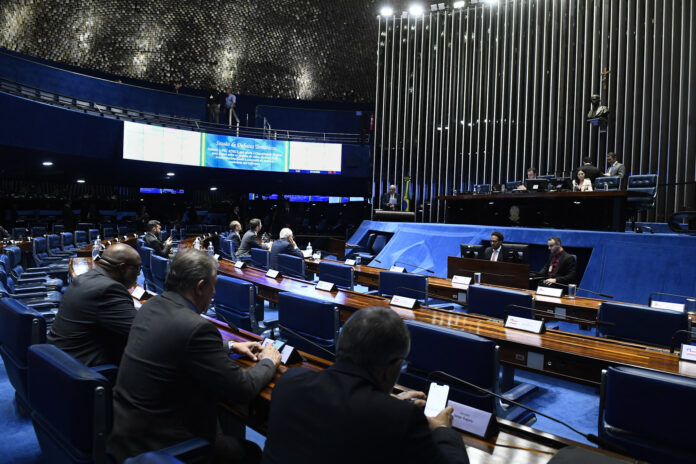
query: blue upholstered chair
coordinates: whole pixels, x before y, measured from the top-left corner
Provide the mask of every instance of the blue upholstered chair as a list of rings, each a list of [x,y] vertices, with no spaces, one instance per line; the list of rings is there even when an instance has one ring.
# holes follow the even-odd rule
[[[595,179],[594,190],[608,190],[612,191],[615,190],[619,190],[621,186],[621,178],[617,176],[604,177],[600,176]]]
[[[634,175],[629,177],[627,189],[630,192],[640,192],[648,195],[646,196],[635,196],[627,198],[627,204],[631,217],[631,228],[635,229],[636,216],[638,211],[649,211],[655,208],[657,193],[657,185],[658,179],[656,174],[647,174],[643,175]]]
[[[250,263],[252,266],[264,269],[268,269],[270,264],[270,252],[264,249],[260,248],[252,248],[250,251]]]
[[[264,323],[264,302],[257,297],[257,289],[254,284],[234,278],[223,275],[219,275],[216,285],[216,293],[214,301],[215,312],[218,317],[226,322],[234,324],[236,327],[259,334],[268,328]]]
[[[354,271],[353,267],[338,263],[334,263],[326,261],[321,261],[319,264],[319,280],[327,282],[331,282],[340,287],[353,290],[354,286]]]
[[[64,232],[65,232],[65,226],[62,224],[53,224],[52,227],[52,232],[55,234],[60,234]]]
[[[470,285],[468,289],[467,299],[469,312],[488,316],[500,319],[505,319],[507,314],[528,318],[533,318],[533,310],[511,307],[510,305],[522,306],[528,308],[534,308],[534,301],[532,295],[528,293],[519,291],[503,289],[481,285]]]
[[[30,228],[32,238],[33,237],[38,237],[46,235],[47,231],[47,228],[43,226],[34,226]]]
[[[64,251],[62,248],[62,241],[60,236],[56,234],[49,234],[46,236],[47,242],[47,250],[49,257],[52,257],[62,259],[71,257],[76,256],[76,252],[70,250]]]
[[[83,230],[76,230],[74,234],[75,246],[79,248],[83,247],[89,243],[87,237],[87,232]]]
[[[278,297],[278,310],[280,338],[285,339],[291,345],[300,350],[324,358],[328,357],[326,353],[286,330],[286,327],[334,354],[338,338],[340,321],[338,307],[332,303],[323,301],[308,297],[287,292],[281,292]]]
[[[67,267],[61,266],[50,266],[24,269],[22,262],[22,253],[19,247],[13,246],[3,248],[6,254],[9,259],[10,271],[7,275],[12,278],[17,286],[23,286],[40,282],[38,279],[43,279],[45,287],[55,289],[60,289],[63,287],[64,279],[67,278]]]
[[[7,298],[0,298],[0,351],[9,380],[15,391],[16,406],[21,415],[28,411],[27,380],[27,351],[30,344],[45,343],[46,337],[46,322],[43,316],[37,311],[17,301]]]
[[[220,237],[220,253],[222,257],[231,260],[236,261],[236,257],[235,253],[234,246],[231,241],[231,240]]]
[[[105,226],[103,227],[102,228],[102,234],[103,238],[108,239],[113,238],[114,236],[114,228],[111,226]]]
[[[154,288],[157,293],[161,293],[165,291],[165,286],[166,276],[168,271],[169,265],[169,259],[161,257],[153,253],[151,255],[151,259],[150,263],[151,267],[152,280],[151,282]]]
[[[116,230],[117,230],[117,234],[121,237],[126,235],[130,233],[130,227],[127,225],[117,225]]]
[[[506,190],[511,191],[516,189],[521,185],[524,183],[521,181],[510,181],[505,183]]]
[[[690,324],[687,313],[668,309],[652,308],[648,306],[624,303],[601,302],[598,312],[598,324],[596,328],[596,334],[600,336],[665,347],[670,347],[673,343],[678,347],[687,340],[687,335],[683,332],[678,334],[679,330],[685,331],[689,330]]]
[[[41,311],[47,311],[53,309],[59,305],[63,295],[57,290],[47,287],[40,282],[36,282],[30,285],[19,287],[15,286],[13,279],[7,276],[5,270],[0,270],[0,293],[5,297],[9,297],[21,301],[29,306]]]
[[[146,285],[148,284],[152,285],[153,276],[152,275],[151,262],[151,258],[155,251],[151,248],[146,246],[141,246],[138,251],[141,257],[142,269],[143,274]]]
[[[598,435],[605,440],[625,450],[625,454],[634,458],[655,463],[683,464],[696,462],[696,448],[693,441],[692,426],[693,418],[696,413],[696,379],[654,371],[621,366],[610,368],[602,373],[598,425]]]
[[[60,245],[62,250],[65,251],[74,252],[75,250],[74,236],[72,232],[62,232],[60,235]]]
[[[27,229],[23,227],[14,227],[12,230],[12,238],[15,240],[19,240],[26,237],[27,235]]]
[[[99,236],[99,229],[94,228],[90,228],[87,232],[88,236],[88,242],[90,243],[94,243],[94,242]]]
[[[53,266],[58,265],[63,266],[67,270],[69,258],[53,257],[49,255],[46,238],[42,237],[37,237],[32,239],[32,257],[36,266]]]
[[[354,258],[359,256],[362,262],[366,263],[374,259],[374,257],[380,253],[387,243],[389,239],[387,235],[379,233],[372,233],[368,235],[368,239],[365,246],[351,253],[346,257]]]
[[[295,256],[283,254],[279,254],[277,257],[277,264],[276,269],[285,275],[296,277],[302,279],[306,278],[305,260],[302,258]]]
[[[378,294],[382,296],[392,296],[397,295],[409,298],[417,299],[427,305],[428,303],[428,284],[427,277],[423,275],[386,271],[379,272],[379,281]]]
[[[407,369],[400,374],[398,383],[425,392],[430,381],[450,384],[450,399],[495,414],[500,417],[529,425],[535,420],[535,416],[522,408],[516,407],[506,408],[498,398],[472,389],[435,374],[436,371],[441,371],[499,394],[499,347],[492,341],[479,336],[456,330],[415,321],[407,320],[406,324],[411,334],[411,349],[407,359]],[[433,353],[451,353],[447,356],[434,356]]]

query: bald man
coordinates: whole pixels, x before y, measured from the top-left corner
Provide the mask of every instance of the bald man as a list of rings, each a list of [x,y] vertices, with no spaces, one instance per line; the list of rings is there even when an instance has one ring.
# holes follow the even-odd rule
[[[107,364],[119,364],[136,311],[128,289],[135,285],[141,268],[141,259],[136,250],[128,245],[119,243],[107,247],[92,270],[75,278],[64,293],[58,313],[46,340],[89,366]]]
[[[389,190],[382,195],[381,200],[381,209],[386,210],[399,211],[401,204],[398,193],[396,191],[396,186],[393,184],[389,186]]]

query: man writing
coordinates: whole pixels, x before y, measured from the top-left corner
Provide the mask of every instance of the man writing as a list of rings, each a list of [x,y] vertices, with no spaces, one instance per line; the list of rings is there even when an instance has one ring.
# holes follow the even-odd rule
[[[296,367],[288,371],[276,382],[270,409],[268,434],[262,464],[295,463],[327,463],[468,463],[468,457],[460,434],[452,429],[452,407],[446,408],[435,417],[429,418],[424,415],[425,394],[421,392],[407,392],[399,398],[390,395],[410,348],[410,336],[407,328],[399,316],[389,308],[374,307],[361,310],[351,316],[342,329],[338,342],[336,361],[331,367],[319,372]]]
[[[128,289],[135,285],[141,266],[140,255],[129,245],[118,243],[107,247],[92,270],[75,278],[64,294],[58,312],[47,337],[48,341],[88,366],[95,366],[105,364],[119,364],[136,311]]]
[[[262,348],[257,342],[224,342],[215,325],[200,316],[208,307],[215,293],[217,263],[214,258],[199,250],[185,249],[173,259],[166,281],[166,292],[145,302],[136,315],[122,360],[114,392],[114,424],[109,443],[120,463],[128,457],[169,446],[196,437],[201,437],[214,444],[214,462],[258,462],[260,451],[255,445],[222,433],[217,420],[219,402],[246,403],[256,396],[272,378],[280,361],[280,353],[270,345]],[[245,371],[228,356],[231,351],[259,362]]]
[[[150,220],[147,224],[147,231],[144,237],[144,241],[146,246],[153,249],[156,254],[161,257],[168,258],[172,243],[172,237],[168,237],[164,243],[161,240],[161,226],[159,221],[155,220]]]

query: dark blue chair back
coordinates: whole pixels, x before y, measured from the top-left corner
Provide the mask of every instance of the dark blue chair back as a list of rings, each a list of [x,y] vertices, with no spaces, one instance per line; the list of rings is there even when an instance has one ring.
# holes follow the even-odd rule
[[[524,182],[520,181],[510,181],[505,183],[506,190],[514,190],[518,188]]]
[[[103,232],[103,238],[107,239],[108,238],[109,239],[114,237],[114,228],[110,226],[108,227],[104,227],[102,228]]]
[[[258,267],[264,269],[268,269],[270,262],[270,254],[267,250],[259,248],[252,248],[250,251],[250,258],[252,266]]]
[[[221,238],[219,244],[220,242],[220,250],[222,257],[229,259],[234,260],[233,255],[232,248],[233,246],[231,241],[227,239],[223,238]]]
[[[594,190],[605,190],[605,185],[607,186],[606,190],[620,190],[621,178],[617,176],[603,177],[600,176],[595,179]]]
[[[644,461],[659,463],[696,463],[696,447],[693,442],[692,424],[696,409],[696,379],[659,372],[621,366],[610,368],[602,374],[598,423],[598,436],[626,450],[625,454]]]
[[[377,234],[371,246],[371,250],[374,255],[376,255],[380,253],[386,244],[388,240],[386,235],[381,234]]]
[[[52,253],[56,253],[62,251],[61,246],[61,241],[60,237],[56,234],[49,234],[45,237],[47,237],[47,244],[48,248]]]
[[[281,254],[277,255],[277,270],[286,275],[297,277],[303,279],[305,278],[305,263],[304,259],[296,256]]]
[[[649,210],[654,209],[657,195],[657,174],[646,174],[644,175],[634,175],[629,177],[627,191],[647,193],[649,196],[641,197],[630,197],[626,199],[633,210]]]
[[[288,328],[311,340],[316,344],[334,353],[339,332],[339,310],[335,304],[288,292],[281,292],[278,297],[278,321],[280,325]],[[281,338],[286,339],[289,344],[301,350],[323,358],[328,355],[310,344],[280,327]]]
[[[494,342],[479,336],[456,330],[415,321],[407,320],[406,324],[411,334],[411,348],[407,360],[407,370],[400,375],[398,383],[427,393],[429,375],[435,371],[442,371],[491,391],[498,392],[499,350]],[[496,412],[497,399],[491,395],[483,394],[469,388],[457,386],[451,381],[441,377],[433,380],[451,385],[450,399],[489,412]],[[434,353],[457,353],[452,356],[439,356]]]
[[[65,226],[62,224],[53,224],[52,227],[52,232],[56,234],[60,234],[64,232],[65,230]]]
[[[478,191],[478,193],[485,194],[490,193],[491,188],[491,184],[475,184],[474,187],[475,191]]]
[[[416,299],[427,304],[428,296],[428,284],[427,277],[422,275],[403,273],[388,271],[381,271],[379,274],[379,281],[378,294],[385,296],[390,296],[397,295]]]
[[[31,236],[34,237],[44,236],[47,232],[47,228],[42,226],[35,226],[31,227]]]
[[[515,305],[531,308],[535,307],[532,295],[528,293],[519,291],[503,289],[481,285],[469,285],[467,296],[468,304],[468,312],[484,315],[500,319],[504,319],[506,314],[529,318],[533,318],[533,311],[508,306]]]
[[[631,341],[659,346],[668,347],[672,344],[672,337],[677,347],[686,341],[687,337],[685,333],[676,334],[678,330],[689,330],[689,321],[687,313],[668,309],[652,308],[648,306],[624,303],[601,302],[598,312],[598,321],[609,325],[597,324],[596,333],[600,336]]]
[[[64,250],[73,250],[75,247],[73,240],[73,233],[69,232],[64,232],[62,233],[61,234],[61,248]]]
[[[165,289],[165,285],[166,277],[169,265],[169,259],[161,257],[155,254],[151,254],[151,262],[152,283],[158,293],[162,293]]]
[[[77,230],[76,229],[74,238],[76,247],[81,247],[88,244],[87,236],[87,232],[83,230]]]
[[[340,287],[353,290],[354,284],[354,270],[352,266],[324,261],[319,262],[319,279],[326,282],[331,282]]]
[[[129,227],[125,225],[118,225],[117,228],[117,232],[119,236],[124,236],[128,234],[129,232]]]
[[[14,227],[12,230],[12,235],[13,239],[18,240],[27,236],[27,229],[22,227]]]
[[[43,344],[30,347],[28,355],[28,395],[33,425],[45,460],[52,463],[109,463],[106,453],[106,440],[111,430],[112,418],[112,392],[110,382],[95,370],[88,367],[53,345]],[[50,394],[45,390],[50,384]]]
[[[86,232],[88,233],[88,238],[90,243],[92,243],[96,240],[99,235],[99,229],[90,229]]]
[[[146,246],[141,246],[138,251],[141,257],[141,261],[142,265],[144,278],[147,283],[151,283],[153,278],[152,273],[151,262],[151,258],[155,251],[151,248]]]
[[[0,351],[10,383],[15,388],[17,403],[20,409],[28,410],[27,383],[27,351],[30,345],[46,342],[46,322],[43,316],[37,311],[16,300],[8,298],[0,298]]]
[[[257,333],[260,331],[259,322],[264,320],[264,312],[263,301],[257,300],[257,290],[254,284],[234,278],[223,275],[219,275],[216,285],[216,293],[214,301],[216,314],[221,318],[227,322],[231,322],[239,328]]]
[[[152,451],[140,455],[136,457],[126,459],[123,464],[184,464],[183,462],[168,454],[163,452],[157,451]]]

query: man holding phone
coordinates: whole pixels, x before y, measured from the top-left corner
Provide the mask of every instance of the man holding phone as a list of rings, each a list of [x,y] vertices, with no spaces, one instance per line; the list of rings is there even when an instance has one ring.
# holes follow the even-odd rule
[[[426,395],[422,392],[408,392],[396,397],[390,395],[401,371],[401,366],[410,349],[410,337],[408,329],[398,315],[388,308],[374,307],[359,310],[345,324],[339,337],[335,364],[320,372],[299,368],[291,369],[281,376],[274,389],[269,418],[269,426],[262,464],[289,463],[331,463],[380,462],[420,463],[468,463],[468,457],[460,434],[452,429],[452,407],[447,407],[432,417],[426,417],[424,410]]]

